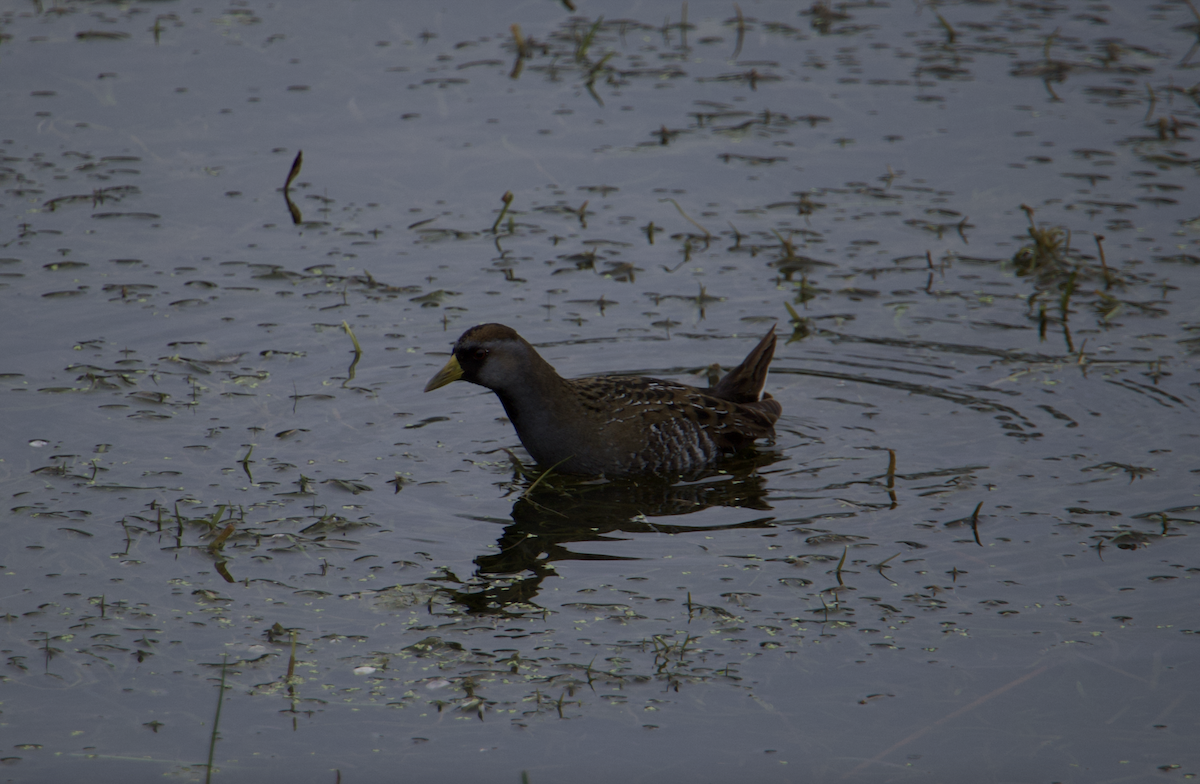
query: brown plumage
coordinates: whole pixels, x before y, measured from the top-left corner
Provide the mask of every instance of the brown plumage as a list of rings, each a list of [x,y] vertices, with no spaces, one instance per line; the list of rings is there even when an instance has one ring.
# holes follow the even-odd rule
[[[495,391],[526,450],[544,467],[570,474],[620,476],[643,474],[677,475],[695,472],[761,438],[771,438],[782,409],[778,401],[762,392],[776,340],[773,327],[743,361],[708,390],[668,381],[642,377],[589,377],[565,380],[512,328],[495,323],[472,327],[457,340],[449,363],[425,386],[427,392],[462,378]]]

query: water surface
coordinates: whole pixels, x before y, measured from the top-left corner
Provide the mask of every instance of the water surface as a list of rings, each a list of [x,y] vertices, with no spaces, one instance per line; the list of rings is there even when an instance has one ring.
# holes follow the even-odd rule
[[[231,780],[513,780],[1107,781],[1197,775],[1195,525],[1200,521],[1198,395],[1200,220],[1195,201],[1199,19],[1187,4],[947,4],[629,3],[408,6],[170,2],[26,5],[0,13],[5,115],[0,141],[0,301],[4,518],[4,777],[8,780],[171,778]],[[631,371],[703,385],[709,364],[735,365],[774,322],[782,337],[767,388],[785,407],[776,442],[695,482],[582,484],[554,478],[534,488],[509,455],[528,461],[493,394],[465,383],[421,394],[458,333],[485,320],[513,325],[564,375]]]

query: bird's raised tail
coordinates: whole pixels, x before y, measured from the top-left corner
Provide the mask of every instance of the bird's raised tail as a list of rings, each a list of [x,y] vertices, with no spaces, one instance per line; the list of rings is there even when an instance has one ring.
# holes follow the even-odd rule
[[[772,360],[776,342],[775,328],[773,325],[770,330],[740,364],[723,377],[707,392],[712,396],[735,403],[748,404],[771,399],[769,395],[762,396],[769,366]],[[777,401],[773,400],[776,418],[782,408]],[[765,410],[771,407],[761,407]]]

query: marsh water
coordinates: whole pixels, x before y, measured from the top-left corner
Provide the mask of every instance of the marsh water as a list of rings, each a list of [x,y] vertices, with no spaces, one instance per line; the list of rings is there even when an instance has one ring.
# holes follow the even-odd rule
[[[39,0],[0,8],[0,489],[3,493],[0,779],[7,781],[676,781],[1035,782],[1170,781],[1200,776],[1200,546],[1200,198],[1200,16],[1187,2],[573,2],[91,2]],[[706,386],[710,365],[734,366],[773,323],[781,337],[766,389],[784,405],[775,441],[689,481],[597,482],[538,476],[490,391],[463,383],[421,393],[464,328],[490,320],[516,327],[564,376],[632,372]]]

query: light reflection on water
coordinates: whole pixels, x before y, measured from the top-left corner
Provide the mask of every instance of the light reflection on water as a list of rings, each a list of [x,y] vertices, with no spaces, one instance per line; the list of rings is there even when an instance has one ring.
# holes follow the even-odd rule
[[[374,780],[401,768],[421,777],[639,778],[1091,780],[1195,771],[1196,710],[1188,701],[1197,501],[1195,218],[1186,194],[1196,165],[1196,91],[1186,89],[1196,20],[1186,8],[890,7],[693,4],[681,8],[524,6],[454,15],[359,4],[343,14],[312,8],[82,5],[3,16],[10,70],[0,269],[5,405],[7,727],[20,729],[4,756],[14,780],[140,774],[202,778],[223,659],[229,688],[213,763],[225,778],[292,778],[301,771]],[[419,394],[461,329],[486,320],[513,324],[565,375],[635,371],[701,384],[708,364],[734,365],[771,320],[782,336],[767,389],[785,405],[776,443],[695,483],[544,483],[530,492],[505,451],[518,443],[492,394],[464,384]],[[300,224],[279,195],[298,149],[305,164],[288,192]]]

